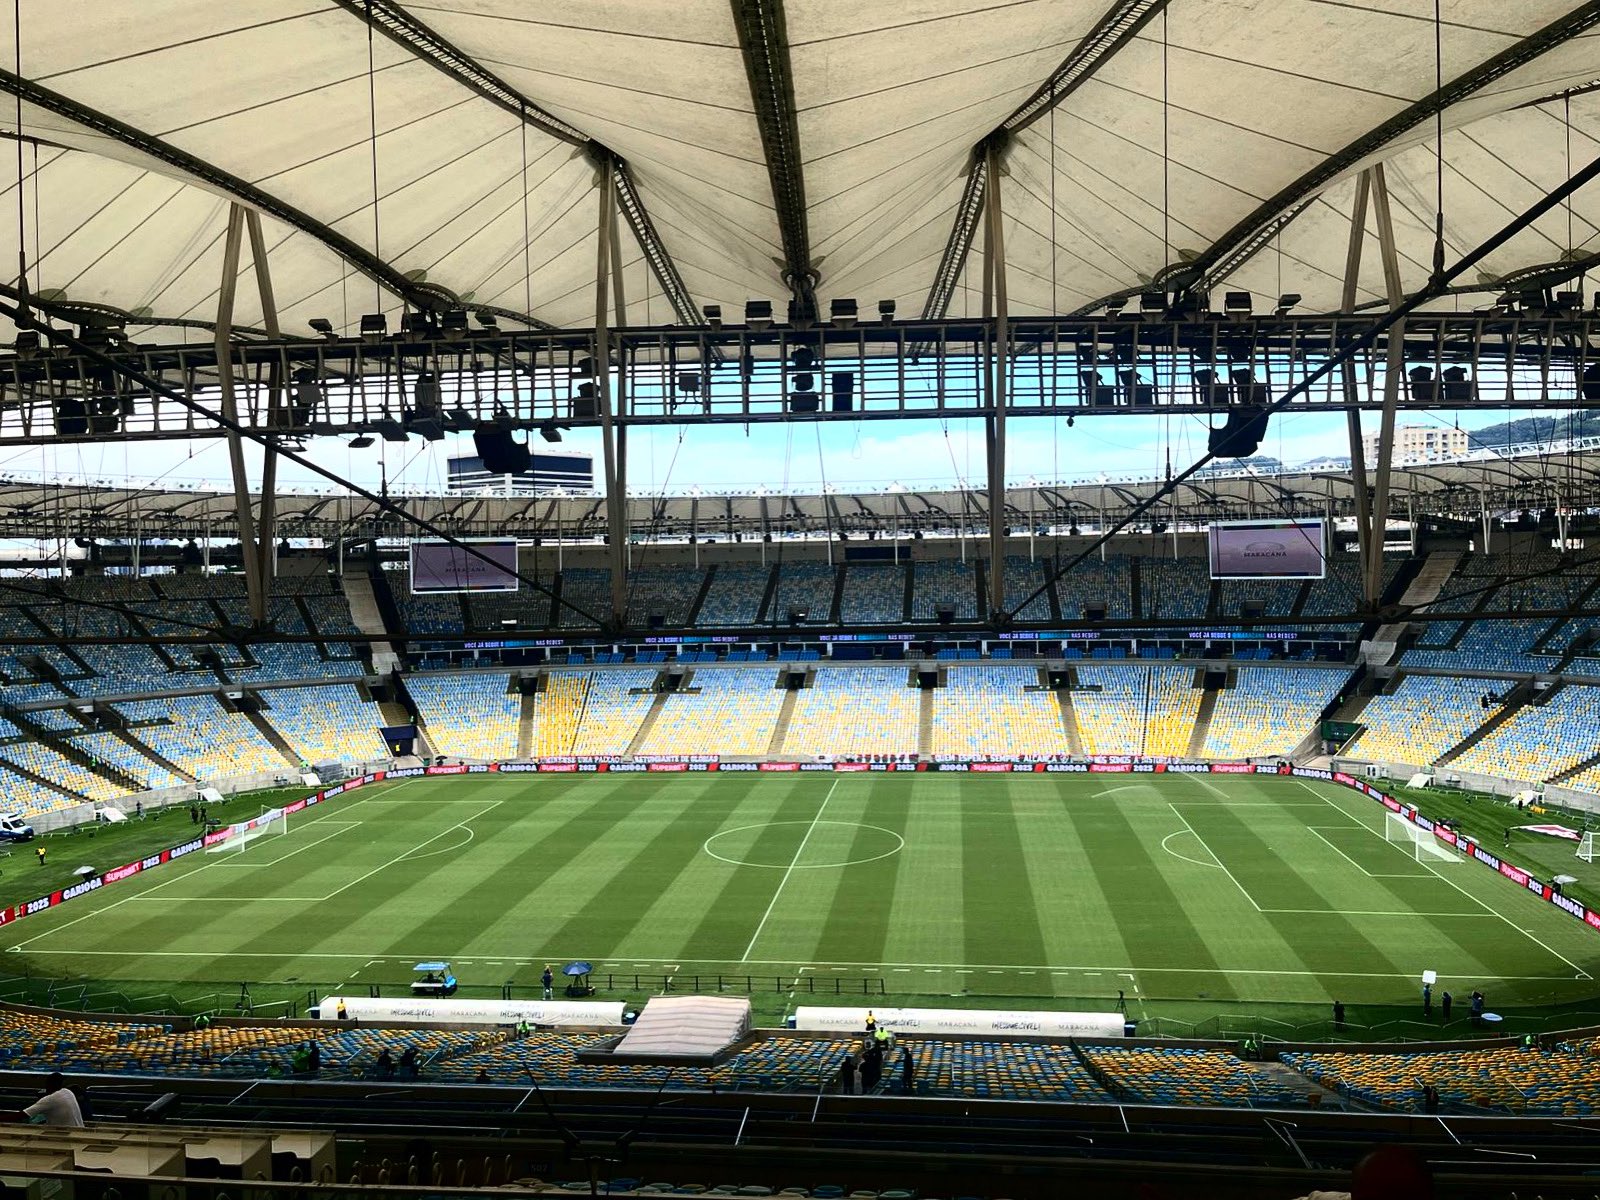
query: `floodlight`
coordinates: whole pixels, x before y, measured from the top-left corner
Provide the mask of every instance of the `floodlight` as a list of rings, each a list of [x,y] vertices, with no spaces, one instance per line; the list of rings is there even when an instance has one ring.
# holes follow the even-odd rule
[[[331,341],[335,335],[331,321],[326,318],[311,318],[307,323],[311,329]]]
[[[478,322],[484,329],[494,331],[498,330],[497,317],[492,311],[485,309],[478,309],[474,314]]]
[[[1141,313],[1152,314],[1160,314],[1165,312],[1167,307],[1167,296],[1165,292],[1152,290],[1139,293],[1139,306]]]
[[[1253,297],[1249,291],[1227,291],[1224,297],[1224,312],[1231,317],[1244,317],[1253,314]]]
[[[772,324],[772,304],[770,300],[747,300],[745,307],[745,324],[755,330],[764,330],[770,328]]]
[[[1295,293],[1285,293],[1279,297],[1276,311],[1276,315],[1282,316],[1287,314],[1292,309],[1300,304],[1302,300],[1302,295]]]
[[[832,323],[841,328],[850,328],[856,323],[858,312],[857,301],[853,298],[835,298],[830,301],[830,318]]]
[[[896,309],[896,301],[892,299],[878,301],[878,310],[881,322],[887,324],[893,321]],[[1600,307],[1600,294],[1597,294],[1597,307]]]
[[[562,441],[561,428],[552,420],[547,420],[538,425],[538,431],[543,439],[550,443],[558,443]]]
[[[366,434],[360,434],[347,444],[349,449],[365,449],[370,447],[375,444],[375,439]]]
[[[703,312],[707,324],[710,328],[717,329],[722,328],[722,312],[721,305],[704,305]]]
[[[382,340],[387,335],[387,319],[385,314],[364,314],[360,319],[359,329],[361,340],[370,343]]]

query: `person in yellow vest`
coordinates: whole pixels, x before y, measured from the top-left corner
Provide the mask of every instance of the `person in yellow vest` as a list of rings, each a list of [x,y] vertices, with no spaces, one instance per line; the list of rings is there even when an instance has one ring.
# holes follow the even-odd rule
[[[344,999],[339,998],[336,1009],[336,1018],[340,1021],[347,1021],[349,1017]]]
[[[47,849],[43,846],[36,847],[36,853],[38,862],[41,867],[46,866]]]
[[[865,1017],[865,1031],[870,1035],[874,1033],[877,1024],[875,1016],[870,1009]]]

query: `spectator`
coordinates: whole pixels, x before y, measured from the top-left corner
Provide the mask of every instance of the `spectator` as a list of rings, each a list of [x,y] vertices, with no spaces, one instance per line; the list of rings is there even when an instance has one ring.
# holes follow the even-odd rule
[[[1431,984],[1424,983],[1422,990],[1422,1008],[1425,1019],[1431,1019],[1432,1015],[1432,995]]]
[[[1438,1112],[1439,1104],[1439,1094],[1437,1090],[1430,1082],[1423,1086],[1423,1109],[1425,1113],[1433,1114]]]
[[[312,1076],[318,1074],[320,1070],[320,1045],[315,1041],[311,1041],[306,1044],[306,1055],[307,1069]]]
[[[486,1067],[481,1065],[474,1080],[475,1084],[488,1084],[493,1082]]]
[[[543,999],[547,1001],[553,999],[553,985],[554,979],[551,965],[547,964],[544,968],[541,976],[541,980],[543,991]]]
[[[394,1077],[396,1068],[394,1060],[389,1049],[384,1046],[375,1059],[374,1066],[378,1079],[390,1079]]]
[[[1442,993],[1441,1000],[1441,1008],[1443,1021],[1447,1024],[1450,1020],[1453,1002],[1452,994],[1447,990]]]
[[[348,1021],[349,1017],[346,1005],[344,1000],[340,998],[337,1003],[336,1012],[336,1019],[340,1021]]]
[[[884,1062],[881,1044],[874,1041],[867,1049],[862,1059],[861,1070],[862,1092],[870,1092],[876,1088],[881,1079]]]
[[[914,1091],[915,1065],[909,1045],[903,1047],[901,1066],[901,1084],[903,1094],[911,1095]]]
[[[840,1065],[839,1078],[839,1086],[842,1094],[856,1094],[856,1078],[857,1070],[855,1057],[853,1052],[847,1052]]]
[[[1336,999],[1333,1004],[1333,1020],[1335,1028],[1339,1029],[1343,1029],[1345,1024],[1345,1007],[1342,1001]],[[1446,996],[1446,1004],[1448,1007],[1448,993]]]
[[[79,1102],[75,1094],[68,1088],[62,1075],[57,1071],[47,1077],[41,1098],[21,1110],[23,1119],[31,1123],[63,1127],[83,1128],[85,1124]]]
[[[416,1048],[408,1045],[403,1052],[399,1064],[399,1074],[401,1078],[414,1080],[420,1078],[420,1070]]]

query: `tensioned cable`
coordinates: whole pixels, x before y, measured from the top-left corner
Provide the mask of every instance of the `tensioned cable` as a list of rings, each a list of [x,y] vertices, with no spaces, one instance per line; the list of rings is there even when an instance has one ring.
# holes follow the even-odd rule
[[[527,172],[528,168],[527,151],[527,129],[526,110],[520,127],[521,143],[521,201],[523,224],[523,256],[525,283],[525,312],[531,314],[532,310],[531,298],[530,225]]]
[[[371,0],[367,0],[367,45],[369,96],[369,139],[373,208],[373,256],[381,262],[380,235],[378,162],[375,87],[374,19]],[[382,312],[383,304],[381,283],[374,277],[377,311]]]
[[[1444,181],[1444,170],[1442,146],[1443,132],[1442,125],[1444,105],[1435,105],[1436,147],[1436,207],[1435,238],[1432,269],[1433,279],[1437,280],[1443,276],[1445,267],[1443,195]],[[1434,0],[1434,28],[1436,81],[1435,96],[1443,92],[1442,50],[1442,23],[1441,0]]]
[[[1162,30],[1162,163],[1163,267],[1169,265],[1171,260],[1170,219],[1169,73],[1168,7],[1164,5],[1161,12]]]
[[[25,186],[23,140],[22,97],[20,87],[15,96],[18,245],[19,264],[18,289],[25,297],[28,291],[26,247]],[[20,27],[20,0],[14,0],[14,29],[15,71],[17,78],[22,79],[22,41]]]

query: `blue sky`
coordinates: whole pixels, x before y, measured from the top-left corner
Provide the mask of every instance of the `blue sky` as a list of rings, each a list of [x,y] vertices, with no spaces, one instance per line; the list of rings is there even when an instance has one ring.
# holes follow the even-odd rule
[[[630,451],[631,492],[752,489],[815,491],[825,482],[841,489],[940,488],[962,481],[982,487],[984,454],[982,428],[977,421],[915,421],[703,427],[634,431]],[[1163,473],[1168,459],[1176,472],[1205,451],[1205,417],[1191,414],[1171,417],[1119,416],[1080,417],[1071,429],[1061,420],[1016,417],[1011,424],[1008,477],[1012,482]],[[226,448],[221,438],[189,442],[34,446],[0,450],[0,471],[40,471],[89,479],[157,479],[166,485],[226,485],[229,479]],[[390,485],[442,489],[448,453],[472,453],[471,437],[457,435],[438,443],[377,444],[354,452],[341,439],[317,439],[309,452],[316,462],[374,488],[385,463]],[[1274,417],[1260,452],[1293,464],[1322,456],[1348,453],[1343,414],[1301,413]],[[599,467],[599,438],[595,431],[569,430],[562,446],[594,452]],[[1468,429],[1531,413],[1504,411],[1466,414],[1460,423]],[[302,468],[286,464],[279,477],[285,485],[322,486],[322,481]],[[1438,412],[1403,418],[1414,423],[1452,424],[1455,414]],[[1363,424],[1375,430],[1377,414],[1366,414]],[[258,470],[259,454],[251,453],[252,475]]]

